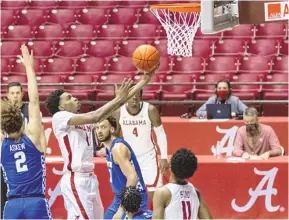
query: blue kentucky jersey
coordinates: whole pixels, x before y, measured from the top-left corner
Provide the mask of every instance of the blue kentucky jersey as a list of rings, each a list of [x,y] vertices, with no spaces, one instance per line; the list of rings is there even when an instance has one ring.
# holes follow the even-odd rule
[[[14,141],[9,138],[5,138],[3,141],[1,151],[1,161],[4,179],[7,185],[7,197],[16,196],[43,195],[45,194],[46,173],[44,153],[40,152],[26,135],[23,135],[18,142]]]
[[[152,219],[152,211],[149,210],[143,211],[144,210],[140,211],[134,214],[132,219]],[[127,219],[129,218],[125,215],[123,219]]]
[[[146,188],[137,159],[132,149],[128,143],[124,140],[120,138],[115,138],[117,139],[114,139],[111,145],[110,150],[106,149],[106,154],[107,164],[110,175],[110,181],[112,189],[115,194],[119,194],[126,185],[127,181],[126,177],[122,172],[119,166],[120,165],[115,164],[114,159],[113,161],[112,151],[113,147],[118,143],[122,143],[129,149],[131,156],[130,161],[132,165],[133,165],[138,176],[138,180],[139,180],[136,187],[141,192],[145,192]]]

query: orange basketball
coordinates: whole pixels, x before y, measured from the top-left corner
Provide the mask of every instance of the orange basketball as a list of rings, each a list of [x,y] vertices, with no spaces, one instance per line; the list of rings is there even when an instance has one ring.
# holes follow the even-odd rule
[[[134,52],[133,55],[133,62],[135,66],[139,69],[143,71],[149,71],[151,70],[159,63],[160,59],[160,55],[158,50],[154,47],[150,45],[142,45],[138,47],[137,47]]]

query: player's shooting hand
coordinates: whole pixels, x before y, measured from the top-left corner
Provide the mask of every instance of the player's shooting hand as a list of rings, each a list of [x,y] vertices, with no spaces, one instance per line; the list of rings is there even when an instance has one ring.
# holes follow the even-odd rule
[[[148,71],[139,71],[142,72],[144,75],[144,79],[148,84],[149,82],[157,69],[158,69],[160,65],[160,61],[152,70]]]
[[[122,100],[125,100],[127,97],[131,88],[133,81],[129,78],[130,79],[125,78],[122,83],[120,87],[118,88],[116,84],[115,87],[115,97]]]
[[[25,66],[26,67],[33,67],[33,52],[31,49],[31,55],[29,52],[28,48],[24,43],[21,47],[22,56],[19,55],[17,56]]]
[[[167,159],[161,159],[160,161],[159,159],[159,164],[158,164],[161,174],[166,173],[164,172],[168,171],[169,167],[169,164]]]

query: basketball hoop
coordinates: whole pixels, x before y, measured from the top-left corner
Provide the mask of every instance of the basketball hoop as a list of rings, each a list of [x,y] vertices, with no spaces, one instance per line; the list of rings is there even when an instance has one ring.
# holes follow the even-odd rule
[[[193,40],[196,32],[200,24],[200,16],[201,8],[200,4],[192,3],[182,3],[177,4],[161,4],[151,5],[150,8],[151,12],[156,16],[166,31],[168,40],[168,54],[187,57],[188,56],[192,56],[192,50]]]

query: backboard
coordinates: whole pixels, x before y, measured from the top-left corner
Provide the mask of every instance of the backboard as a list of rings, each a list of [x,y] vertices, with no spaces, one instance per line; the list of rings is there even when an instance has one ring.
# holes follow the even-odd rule
[[[207,34],[212,34],[231,29],[236,25],[243,24],[259,24],[269,22],[288,22],[289,14],[288,1],[276,0],[269,0],[265,1],[255,0],[250,1],[246,0],[233,0],[229,1],[223,0],[201,0],[201,29],[202,33]]]

